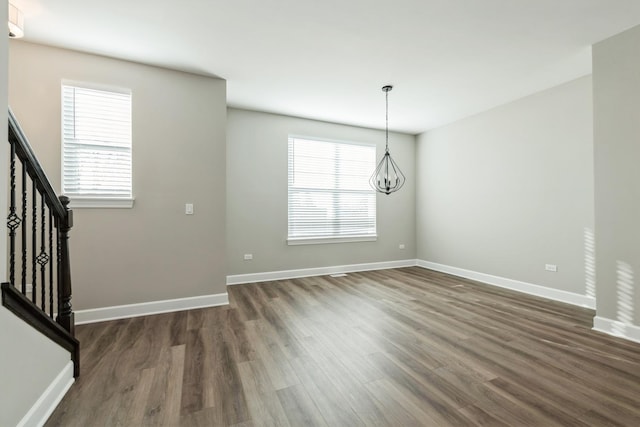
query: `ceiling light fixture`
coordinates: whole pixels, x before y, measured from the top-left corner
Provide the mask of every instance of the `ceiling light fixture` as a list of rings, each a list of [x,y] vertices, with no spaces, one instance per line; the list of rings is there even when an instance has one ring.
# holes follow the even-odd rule
[[[9,3],[8,16],[8,22],[9,38],[20,38],[24,36],[24,18],[21,10],[11,3]]]
[[[392,90],[393,86],[387,85],[381,88],[385,93],[386,111],[386,131],[385,136],[386,142],[385,153],[370,179],[370,185],[377,191],[388,195],[399,190],[404,185],[406,178],[396,163],[392,158],[389,152],[388,141],[389,137],[388,122],[388,92]]]

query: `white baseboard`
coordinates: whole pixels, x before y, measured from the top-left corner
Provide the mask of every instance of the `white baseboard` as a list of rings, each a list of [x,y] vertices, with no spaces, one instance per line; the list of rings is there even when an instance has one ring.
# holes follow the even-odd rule
[[[47,388],[27,413],[18,424],[17,427],[43,426],[60,402],[74,382],[73,371],[73,362],[69,361],[68,363]]]
[[[75,312],[75,325],[99,322],[118,319],[143,316],[178,311],[224,305],[229,303],[227,292],[218,294],[208,295],[175,299],[124,305],[99,308],[94,309],[80,310]]]
[[[421,267],[454,275],[470,279],[492,285],[517,291],[573,305],[595,309],[595,298],[570,292],[555,289],[529,283],[473,271],[422,260],[417,260],[417,265]]]
[[[614,320],[598,316],[597,315],[594,319],[593,331],[594,330],[614,336],[640,343],[640,326],[627,324]]]
[[[227,285],[231,285],[288,279],[343,273],[387,269],[405,267],[416,266],[416,259],[356,264],[324,267],[277,271],[259,273],[232,275],[227,276]]]

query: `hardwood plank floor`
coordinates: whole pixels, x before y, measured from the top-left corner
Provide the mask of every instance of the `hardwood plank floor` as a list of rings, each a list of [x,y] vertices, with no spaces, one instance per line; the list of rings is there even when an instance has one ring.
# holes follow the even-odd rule
[[[48,421],[47,426],[393,426],[640,426],[640,345],[591,331],[594,311],[536,298],[417,267],[398,269],[348,274],[345,278],[325,276],[228,287],[230,306],[164,314],[79,326],[82,374]]]

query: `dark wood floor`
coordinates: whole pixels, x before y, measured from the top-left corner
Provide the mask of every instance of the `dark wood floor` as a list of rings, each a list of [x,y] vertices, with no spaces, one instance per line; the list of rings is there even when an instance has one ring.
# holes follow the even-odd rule
[[[143,425],[192,426],[442,426],[640,426],[640,346],[591,331],[593,312],[496,288],[417,267],[351,274],[337,278],[327,276],[229,287],[230,306],[113,321],[77,327],[82,347],[82,374],[48,422],[47,426],[136,426]]]

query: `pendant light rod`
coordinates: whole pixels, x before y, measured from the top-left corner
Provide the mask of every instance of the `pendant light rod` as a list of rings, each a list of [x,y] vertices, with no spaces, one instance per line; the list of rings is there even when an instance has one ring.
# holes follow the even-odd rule
[[[382,88],[383,93],[384,91],[385,93],[385,109],[386,113],[385,120],[386,120],[385,125],[385,142],[386,140],[385,152],[389,151],[388,150],[388,92],[392,90],[393,86],[391,85],[387,85]]]

